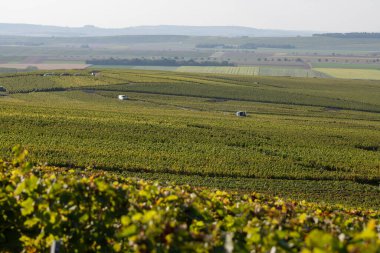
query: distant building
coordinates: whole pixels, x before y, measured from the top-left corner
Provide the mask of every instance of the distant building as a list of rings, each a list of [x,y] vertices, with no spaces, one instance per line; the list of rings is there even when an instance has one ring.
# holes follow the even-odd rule
[[[2,86],[0,86],[0,92],[6,92],[6,89]]]
[[[118,95],[118,99],[121,100],[128,100],[128,96],[124,95]]]
[[[237,113],[236,111],[236,116],[241,117],[247,117],[247,113],[242,111],[238,111]]]

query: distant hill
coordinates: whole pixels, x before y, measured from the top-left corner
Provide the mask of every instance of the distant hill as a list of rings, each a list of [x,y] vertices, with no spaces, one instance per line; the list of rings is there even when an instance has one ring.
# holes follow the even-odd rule
[[[212,36],[235,37],[247,36],[250,37],[283,37],[306,36],[312,36],[313,32],[301,31],[272,30],[235,26],[172,26],[168,25],[156,26],[142,26],[123,28],[101,28],[93,26],[75,27],[66,27],[23,24],[12,24],[0,23],[0,35],[17,36],[24,36],[26,35],[36,37],[56,36],[57,37],[78,37],[101,36],[134,35],[175,35],[198,36]]]
[[[313,34],[314,37],[322,37],[341,38],[346,38],[353,39],[351,38],[357,39],[355,38],[368,39],[379,39],[380,37],[380,33],[368,33],[362,32],[364,33],[331,33],[317,34]]]

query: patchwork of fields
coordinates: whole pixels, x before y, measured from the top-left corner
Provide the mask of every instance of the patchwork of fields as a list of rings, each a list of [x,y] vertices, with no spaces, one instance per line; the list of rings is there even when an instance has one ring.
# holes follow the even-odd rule
[[[116,65],[104,66],[100,65],[92,66],[87,64],[69,63],[61,63],[53,61],[49,63],[29,64],[22,63],[0,64],[0,72],[15,72],[20,71],[24,72],[29,68],[36,68],[36,69],[49,71],[56,70],[68,70],[75,69],[82,70],[88,68],[97,69],[101,68],[106,69],[121,69],[144,70],[169,71],[188,73],[222,74],[229,75],[283,77],[321,78],[359,79],[364,80],[380,80],[380,69],[377,65],[372,67],[370,65],[367,69],[366,65],[358,66],[360,65],[348,67],[340,64],[336,69],[334,64],[326,65],[316,65],[311,69],[283,66],[247,66],[227,67],[209,66],[211,67],[189,66],[176,67],[156,66],[130,66]]]
[[[262,192],[281,196],[355,206],[376,208],[380,206],[378,183],[380,179],[380,102],[378,98],[380,83],[376,81],[362,81],[331,79],[261,77],[132,70],[102,70],[100,76],[94,77],[82,70],[83,76],[65,76],[43,77],[37,73],[0,76],[0,84],[9,91],[0,96],[0,121],[1,155],[5,156],[10,148],[17,144],[21,144],[29,149],[32,161],[51,165],[82,168],[89,166],[127,176],[204,186]],[[248,111],[249,118],[239,118],[233,114],[240,110]],[[126,94],[131,98],[127,101],[117,100],[117,94]]]
[[[352,66],[350,69],[342,65],[338,68],[333,68],[331,64],[331,67],[318,67],[310,69],[294,68],[281,67],[259,66],[226,67],[180,67],[175,70],[181,72],[204,73],[229,74],[234,75],[242,75],[265,76],[299,77],[318,78],[332,78],[349,79],[372,80],[380,80],[380,73],[379,66],[375,66],[367,68],[365,66]]]
[[[92,68],[124,69],[145,70],[153,70],[172,71],[188,73],[195,73],[218,74],[236,75],[257,76],[278,76],[301,77],[307,77],[312,78],[316,77],[321,78],[325,78],[329,76],[323,73],[309,69],[305,69],[293,67],[265,66],[248,66],[226,67],[212,66],[208,67],[198,66],[167,67],[163,66],[120,66],[112,65],[110,66],[92,66]]]
[[[195,67],[188,66],[184,67],[180,67],[176,69],[176,71],[181,72],[205,73],[207,73],[226,74],[239,75],[250,75],[255,76],[259,75],[259,71],[260,69],[261,68],[252,66],[251,68],[250,66],[244,67]]]
[[[93,66],[92,68],[126,69],[142,70],[173,71],[187,73],[219,74],[230,75],[256,76],[281,77],[292,77],[315,78],[330,78],[349,79],[372,80],[380,80],[380,70],[374,66],[373,69],[366,69],[365,66],[360,66],[349,68],[343,65],[337,65],[339,68],[334,68],[335,65],[325,65],[331,67],[327,67],[321,64],[322,67],[318,67],[310,69],[268,66],[250,66],[228,67],[212,67],[194,66],[172,67],[148,66]]]

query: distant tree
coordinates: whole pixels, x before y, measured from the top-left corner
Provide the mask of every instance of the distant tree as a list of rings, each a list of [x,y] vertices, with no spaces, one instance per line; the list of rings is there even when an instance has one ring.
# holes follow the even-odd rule
[[[209,49],[214,48],[223,48],[227,46],[223,44],[213,43],[215,44],[200,44],[196,45],[196,48],[205,48]]]
[[[239,46],[236,48],[245,49],[249,49],[266,48],[272,48],[289,49],[294,49],[295,47],[296,46],[285,44],[274,44],[256,43],[247,43]]]

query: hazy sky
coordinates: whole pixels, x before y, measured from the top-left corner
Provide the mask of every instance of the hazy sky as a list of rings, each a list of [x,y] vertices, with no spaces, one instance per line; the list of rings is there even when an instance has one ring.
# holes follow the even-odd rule
[[[237,25],[261,28],[325,31],[375,31],[380,32],[380,22],[379,18],[380,6],[380,0],[106,0],[0,0],[0,23],[25,23],[67,26],[82,26],[88,24],[104,27],[123,27],[143,25],[161,25],[165,24],[182,25]]]

